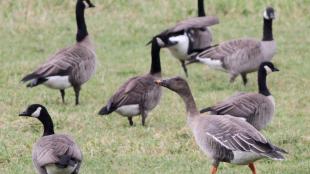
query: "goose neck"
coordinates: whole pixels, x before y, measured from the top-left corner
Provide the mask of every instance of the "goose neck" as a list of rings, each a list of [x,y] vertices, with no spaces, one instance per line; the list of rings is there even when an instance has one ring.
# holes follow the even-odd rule
[[[204,6],[204,0],[198,0],[198,17],[201,17],[206,16]]]
[[[273,39],[272,24],[273,20],[271,19],[265,19],[264,17],[263,32],[263,39],[261,40],[266,41],[272,41]]]
[[[54,127],[53,122],[48,112],[46,111],[42,111],[42,116],[38,117],[38,118],[43,125],[44,129],[43,136],[46,136],[54,134]]]
[[[189,89],[181,93],[179,93],[179,94],[183,100],[185,104],[187,114],[189,118],[192,118],[198,115],[199,115],[199,113],[194,99],[192,95],[192,94]]]
[[[152,61],[151,64],[150,74],[159,74],[161,73],[161,69],[160,54],[160,47],[157,42],[156,39],[153,39],[152,43],[151,54]]]
[[[81,42],[88,34],[87,27],[85,22],[84,13],[85,9],[84,5],[82,1],[77,1],[76,8],[76,15],[77,29],[76,40],[77,42]]]
[[[266,78],[267,74],[266,71],[265,71],[261,69],[259,69],[258,74],[258,81],[259,93],[265,96],[267,96],[271,95],[271,94],[266,84]]]

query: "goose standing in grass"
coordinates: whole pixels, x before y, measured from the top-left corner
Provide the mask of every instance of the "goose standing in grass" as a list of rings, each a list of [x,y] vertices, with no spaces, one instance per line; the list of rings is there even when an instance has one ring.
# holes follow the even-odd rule
[[[88,35],[87,27],[85,22],[84,15],[84,10],[89,7],[96,7],[88,0],[77,0],[76,7],[76,14],[77,30],[76,39],[77,43],[70,47],[65,48],[53,55],[43,64],[37,68],[34,72],[25,76],[22,80],[22,82],[30,81],[27,85],[27,87],[34,87],[38,85],[43,84],[48,87],[54,89],[60,90],[61,95],[63,104],[65,101],[65,89],[72,86],[74,90],[76,99],[74,104],[79,105],[79,95],[81,88],[82,84],[88,81],[95,72],[96,66],[96,58],[95,49]]]
[[[267,7],[265,11],[263,16],[264,20],[263,29],[263,37],[261,41],[255,40],[257,39],[247,38],[227,41],[218,45],[212,46],[203,51],[195,56],[186,63],[188,64],[198,62],[206,64],[211,68],[224,71],[230,74],[230,82],[234,82],[235,78],[240,74],[242,77],[242,79],[245,86],[247,83],[247,74],[258,70],[260,64],[265,61],[270,61],[276,53],[276,44],[273,38],[272,23],[275,18],[275,13],[273,7]]]
[[[191,18],[181,21],[174,26],[164,31],[156,36],[160,39],[160,46],[168,48],[174,57],[180,61],[184,71],[188,78],[188,74],[187,69],[185,65],[185,61],[190,58],[193,53],[199,52],[209,47],[212,41],[212,35],[207,27],[220,23],[217,17],[209,16],[206,17],[204,7],[204,0],[198,0],[198,17]]]
[[[213,159],[211,174],[215,174],[217,172],[217,168],[220,162],[225,162],[242,165],[248,165],[253,174],[256,174],[256,170],[254,164],[255,161],[266,157],[276,160],[284,160],[282,153],[286,153],[284,150],[271,144],[261,133],[248,123],[242,119],[228,115],[225,116],[215,115],[200,114],[197,108],[189,87],[186,81],[180,77],[176,77],[171,79],[155,81],[156,83],[173,91],[180,95],[186,105],[187,117],[187,122],[193,133],[197,144],[207,156]]]
[[[152,59],[151,68],[149,73],[145,75],[133,77],[126,81],[109,100],[106,106],[105,106],[99,111],[99,115],[107,115],[115,111],[121,115],[128,117],[129,123],[132,127],[133,123],[132,117],[136,116],[141,114],[142,118],[142,125],[145,125],[145,120],[148,116],[148,112],[155,108],[158,104],[160,100],[161,96],[161,89],[159,85],[154,84],[154,80],[161,78],[160,50],[157,38],[153,38],[152,42],[151,55]]]
[[[32,158],[34,166],[38,174],[78,174],[81,165],[82,159],[82,154],[80,149],[71,137],[67,135],[54,133],[54,127],[53,122],[46,108],[39,104],[32,104],[23,112],[18,115],[23,116],[36,118],[43,124],[44,128],[43,136],[39,139],[33,147]]]
[[[272,118],[274,114],[275,110],[275,102],[274,98],[271,94],[266,84],[266,78],[267,74],[272,72],[279,71],[271,62],[263,62],[260,66],[258,72],[258,85],[259,93],[238,93],[232,96],[226,100],[214,106],[206,108],[201,110],[200,113],[206,112],[210,112],[215,115],[230,115],[244,118],[253,126],[258,130],[265,128]]]

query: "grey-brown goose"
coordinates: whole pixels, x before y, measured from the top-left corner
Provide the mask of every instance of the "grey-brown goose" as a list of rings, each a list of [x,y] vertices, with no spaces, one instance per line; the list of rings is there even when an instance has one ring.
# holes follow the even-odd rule
[[[74,142],[73,138],[67,135],[63,134],[55,134],[53,122],[46,108],[39,104],[32,104],[23,112],[18,115],[23,116],[36,118],[43,124],[44,128],[43,136],[34,144],[32,152],[32,156],[33,164],[38,174],[78,174],[82,161],[82,153],[78,145]]]
[[[157,106],[160,100],[161,96],[161,89],[158,85],[154,84],[154,80],[162,78],[161,77],[160,52],[160,49],[156,37],[152,41],[151,56],[152,60],[150,72],[144,75],[140,76],[133,77],[131,78],[123,84],[109,100],[106,105],[99,111],[99,115],[107,115],[115,111],[121,115],[128,117],[129,124],[132,126],[133,124],[132,117],[136,116],[141,114],[142,118],[142,125],[145,125],[145,120],[148,116],[148,112]]]
[[[65,89],[72,86],[74,89],[76,99],[75,102],[77,106],[79,103],[79,95],[81,88],[82,84],[88,81],[95,72],[96,66],[96,58],[95,49],[88,35],[87,27],[85,21],[84,16],[84,12],[85,8],[90,7],[96,7],[88,0],[77,0],[76,7],[76,14],[77,30],[76,39],[77,43],[72,46],[63,49],[48,58],[48,60],[37,68],[34,72],[25,76],[22,80],[22,82],[30,81],[27,85],[27,87],[34,87],[38,85],[43,84],[48,87],[54,89],[60,90],[62,101],[65,102]]]
[[[207,27],[220,23],[217,17],[209,16],[206,17],[204,7],[204,0],[198,0],[198,17],[190,18],[179,22],[174,26],[162,32],[156,36],[160,39],[160,46],[168,48],[174,57],[180,61],[186,76],[188,75],[187,69],[185,65],[185,60],[189,59],[194,53],[199,52],[209,47],[212,41],[212,35]]]
[[[214,69],[221,70],[226,72],[230,74],[230,82],[234,82],[235,78],[240,74],[242,77],[242,79],[245,86],[247,82],[247,73],[253,72],[258,70],[260,64],[265,61],[270,61],[276,53],[276,44],[273,38],[272,27],[272,23],[275,17],[275,13],[273,7],[267,7],[264,13],[263,37],[261,41],[254,39],[250,38],[246,38],[234,40],[227,41],[215,46],[210,47],[193,57],[187,64],[195,62],[199,62],[205,64]]]
[[[176,77],[171,79],[155,81],[156,83],[173,91],[180,95],[186,105],[187,117],[187,122],[193,133],[196,142],[202,151],[213,160],[212,174],[215,174],[218,166],[220,162],[225,162],[242,165],[248,165],[254,174],[256,173],[254,163],[257,160],[267,157],[276,160],[284,160],[282,153],[286,153],[284,150],[271,144],[262,134],[251,125],[242,119],[228,115],[225,116],[215,115],[200,114],[197,108],[189,87],[186,81],[180,77]]]
[[[266,78],[267,74],[272,72],[279,71],[271,62],[265,62],[260,65],[258,72],[258,85],[259,93],[239,93],[215,105],[201,110],[201,113],[209,111],[213,114],[218,115],[230,115],[244,118],[253,126],[258,130],[265,128],[272,118],[274,114],[275,110],[275,103],[274,98],[267,87],[266,82]]]

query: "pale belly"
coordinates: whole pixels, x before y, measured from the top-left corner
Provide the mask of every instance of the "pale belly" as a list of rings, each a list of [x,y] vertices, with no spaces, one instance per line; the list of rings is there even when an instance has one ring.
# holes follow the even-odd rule
[[[70,82],[69,81],[69,76],[49,76],[51,77],[47,77],[47,81],[43,83],[45,84],[44,85],[50,88],[55,89],[64,89],[72,86]]]
[[[124,116],[135,116],[140,114],[139,104],[138,106],[138,104],[134,104],[132,105],[125,105],[120,107],[115,111],[118,113]]]
[[[49,164],[45,166],[45,168],[48,174],[72,174],[75,169],[77,165],[77,164],[74,166],[69,166],[65,168],[60,168],[58,167],[54,164]]]
[[[234,157],[234,159],[229,162],[233,164],[246,165],[259,159],[263,158],[264,157],[256,153],[250,152],[237,151],[233,151]]]

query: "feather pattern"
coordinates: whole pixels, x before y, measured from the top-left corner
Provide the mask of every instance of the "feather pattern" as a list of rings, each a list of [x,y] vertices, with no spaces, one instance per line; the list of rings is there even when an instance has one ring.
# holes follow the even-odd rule
[[[34,167],[39,171],[42,171],[38,173],[42,174],[46,173],[45,166],[51,164],[56,164],[59,162],[59,158],[60,156],[65,155],[70,156],[72,160],[76,162],[77,166],[76,167],[76,173],[78,173],[79,167],[81,163],[82,159],[82,154],[79,148],[74,142],[74,141],[70,136],[61,134],[54,134],[52,135],[44,136],[39,139],[36,143],[33,148],[33,153],[32,155]]]
[[[69,75],[69,80],[71,84],[76,84],[80,85],[84,83],[89,80],[95,71],[96,63],[96,56],[94,48],[91,44],[89,39],[87,36],[82,42],[78,42],[73,46],[65,48],[53,55],[49,57],[47,61],[40,66],[32,73],[33,77],[28,79],[26,75],[21,81],[28,81],[34,79],[41,79],[46,78],[52,76],[62,76]]]
[[[109,100],[107,106],[107,110],[110,111],[116,110],[122,106],[138,104],[139,108],[143,108],[148,111],[153,109],[159,102],[161,95],[161,88],[155,84],[154,85],[154,81],[158,79],[152,75],[148,74],[143,76],[139,76],[131,78],[120,87],[117,91]],[[140,111],[139,115],[142,112]]]
[[[217,114],[220,115],[224,115],[228,114],[233,116],[245,118],[249,123],[259,130],[263,129],[271,120],[271,119],[274,114],[275,108],[271,100],[265,96],[261,94],[257,93],[240,93],[238,94],[230,97],[222,102],[219,103],[209,108],[213,111],[211,113]]]

